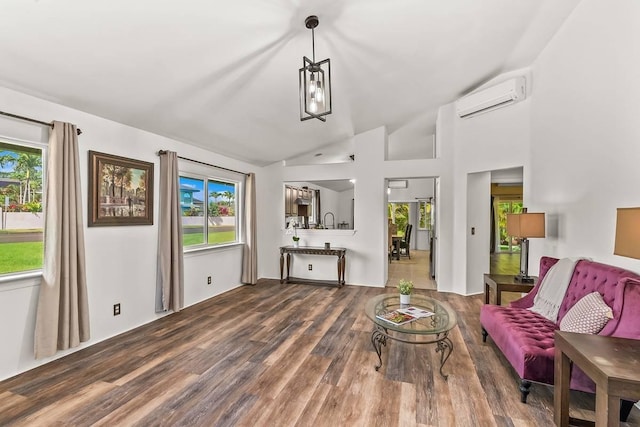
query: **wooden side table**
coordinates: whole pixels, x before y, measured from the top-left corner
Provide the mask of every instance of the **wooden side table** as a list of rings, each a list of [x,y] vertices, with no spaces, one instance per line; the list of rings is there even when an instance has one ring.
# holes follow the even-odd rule
[[[490,289],[493,289],[496,296],[496,305],[501,305],[501,293],[505,291],[512,292],[527,293],[533,289],[534,285],[537,281],[539,277],[532,276],[534,283],[523,283],[515,280],[515,275],[484,274],[485,292],[485,304],[490,304]]]
[[[640,400],[640,340],[556,331],[555,336],[554,380],[554,418],[557,426],[565,427],[570,425],[569,410],[570,361],[582,369],[596,384],[596,427],[602,427],[619,425],[621,397],[635,401]]]

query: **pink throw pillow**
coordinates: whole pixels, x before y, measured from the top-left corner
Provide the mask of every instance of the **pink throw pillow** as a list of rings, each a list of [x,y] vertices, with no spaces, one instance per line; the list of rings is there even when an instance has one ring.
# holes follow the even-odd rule
[[[601,331],[608,321],[613,318],[613,314],[612,310],[604,301],[599,292],[593,292],[580,299],[566,314],[560,322],[560,330],[564,331],[588,334],[596,334]]]

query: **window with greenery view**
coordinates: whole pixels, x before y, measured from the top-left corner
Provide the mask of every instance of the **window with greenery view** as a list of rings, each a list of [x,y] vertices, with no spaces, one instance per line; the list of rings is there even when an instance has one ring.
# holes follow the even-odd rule
[[[41,269],[43,264],[43,234],[44,220],[42,203],[43,199],[43,146],[31,145],[0,140],[0,275],[6,275]]]
[[[182,214],[183,236],[183,244],[185,248],[204,247],[238,242],[239,237],[237,215],[238,210],[236,197],[238,186],[237,182],[193,176],[180,176],[180,195]]]
[[[418,228],[421,230],[427,230],[431,228],[431,209],[432,205],[425,200],[421,200],[419,203],[419,224]]]
[[[404,236],[404,234],[409,217],[409,203],[388,203],[388,218],[392,219],[392,223],[396,224],[397,228],[397,235]]]
[[[500,243],[500,252],[519,252],[520,248],[519,243],[517,238],[507,234],[506,223],[507,214],[518,214],[523,212],[523,201],[502,201],[502,200],[497,203],[497,212]]]

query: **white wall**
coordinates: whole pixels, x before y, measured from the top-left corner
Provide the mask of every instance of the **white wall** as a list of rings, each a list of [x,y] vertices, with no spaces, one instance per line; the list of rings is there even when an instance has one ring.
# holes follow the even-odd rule
[[[559,256],[588,256],[598,261],[612,264],[640,272],[640,261],[613,255],[616,207],[640,206],[640,167],[640,127],[637,122],[640,115],[640,48],[640,1],[622,0],[611,2],[584,0],[576,8],[565,24],[533,65],[535,80],[531,125],[532,143],[531,171],[525,170],[525,181],[530,182],[524,200],[547,214],[547,226],[554,235],[531,241],[531,259],[536,260],[543,254]]]
[[[478,190],[475,186],[469,188],[470,174],[527,165],[529,156],[529,121],[531,97],[511,106],[473,117],[462,119],[457,116],[453,103],[442,107],[439,111],[437,141],[439,151],[452,157],[452,181],[442,180],[440,190],[444,196],[451,195],[451,199],[442,196],[437,209],[439,226],[443,228],[438,237],[438,243],[442,247],[437,257],[440,271],[451,271],[450,283],[452,291],[462,294],[469,294],[479,292],[476,282],[468,283],[468,277],[477,275],[480,270],[489,271],[489,247],[490,223],[476,218],[481,213],[473,213],[473,207],[468,207],[470,194]],[[477,235],[473,241],[476,248],[486,247],[487,255],[484,259],[480,255],[468,259],[469,249],[469,222],[474,222]],[[527,77],[527,83],[531,81],[530,70],[519,70],[498,77],[486,85],[487,87],[516,75],[523,75]],[[490,180],[483,180],[487,186],[485,193],[489,205],[490,189]],[[484,268],[478,263],[483,259],[486,264]],[[450,237],[451,241],[443,241],[443,237]],[[469,261],[473,267],[468,271]],[[478,280],[482,280],[481,274]]]
[[[248,172],[254,168],[246,164],[182,143],[0,87],[0,110],[48,121],[53,119],[76,123],[84,132],[79,138],[84,215],[88,289],[91,330],[91,340],[82,346],[85,347],[160,317],[154,312],[156,269],[158,184],[154,188],[154,226],[104,227],[86,227],[88,159],[88,149],[155,163],[154,179],[157,184],[159,175],[157,151],[161,149],[175,150],[182,156]],[[0,354],[0,380],[34,367],[52,359],[33,360],[33,334],[39,279],[29,279],[0,284],[0,340],[3,344]],[[190,305],[238,286],[240,281],[241,246],[185,255],[185,304]],[[15,139],[43,142],[48,141],[48,128],[7,118],[0,117],[0,135]],[[121,303],[122,315],[114,317],[112,311],[114,303]],[[213,275],[213,285],[206,285],[207,275]],[[60,352],[56,357],[75,351]]]
[[[486,86],[516,75],[526,75],[528,98],[521,103],[469,119],[457,119],[452,104],[441,107],[438,119],[437,147],[441,150],[453,149],[452,205],[438,206],[440,224],[449,227],[447,215],[451,216],[453,240],[449,249],[448,242],[440,242],[448,259],[439,258],[441,264],[455,263],[451,280],[455,291],[464,294],[477,293],[480,277],[478,261],[486,249],[467,237],[468,227],[473,220],[471,192],[480,191],[472,173],[523,166],[524,201],[529,210],[547,212],[547,238],[531,240],[530,273],[536,275],[540,256],[584,256],[640,272],[640,261],[612,255],[615,230],[615,209],[619,207],[640,206],[637,184],[640,180],[640,170],[637,166],[640,155],[640,129],[637,125],[640,109],[637,99],[640,92],[640,51],[636,48],[640,35],[640,3],[630,0],[608,3],[591,0],[583,0],[529,69],[519,70],[499,76]],[[482,221],[477,231],[488,243],[489,235],[483,227],[489,227],[489,222]]]
[[[334,246],[347,247],[346,281],[349,285],[384,286],[387,279],[387,230],[386,207],[387,199],[385,179],[397,179],[409,177],[440,176],[447,183],[450,175],[450,158],[408,160],[404,161],[385,161],[387,137],[385,128],[377,128],[354,137],[355,161],[347,164],[308,166],[285,166],[279,163],[265,167],[262,184],[268,187],[258,192],[259,204],[266,203],[283,207],[282,182],[287,181],[313,181],[327,179],[356,179],[354,195],[355,201],[355,231],[331,230],[302,230],[299,234],[304,245],[321,245],[328,241]],[[259,220],[260,238],[261,242],[259,256],[261,261],[259,277],[279,278],[279,246],[291,244],[291,240],[281,225],[285,207],[265,211]],[[335,260],[328,257],[297,256],[292,275],[305,278],[333,279],[335,275]],[[443,269],[437,285],[444,290],[451,290],[450,270]],[[313,271],[309,273],[307,269],[309,263],[313,263]],[[422,190],[420,196],[427,191],[432,191],[430,187]],[[274,202],[275,195],[279,199]]]
[[[490,196],[491,172],[470,173],[467,177],[467,222],[465,231],[467,238],[467,261],[466,294],[475,294],[484,292],[484,285],[483,274],[489,272],[487,267],[490,262],[490,237],[491,203]]]

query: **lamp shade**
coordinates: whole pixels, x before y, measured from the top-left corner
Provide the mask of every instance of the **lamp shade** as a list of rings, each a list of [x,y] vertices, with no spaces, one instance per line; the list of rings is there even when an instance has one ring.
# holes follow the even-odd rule
[[[541,238],[545,237],[545,213],[522,213],[520,214],[507,214],[507,234],[511,236],[522,238]]]
[[[615,241],[614,254],[631,258],[640,259],[640,207],[634,208],[617,208],[616,232]]]

